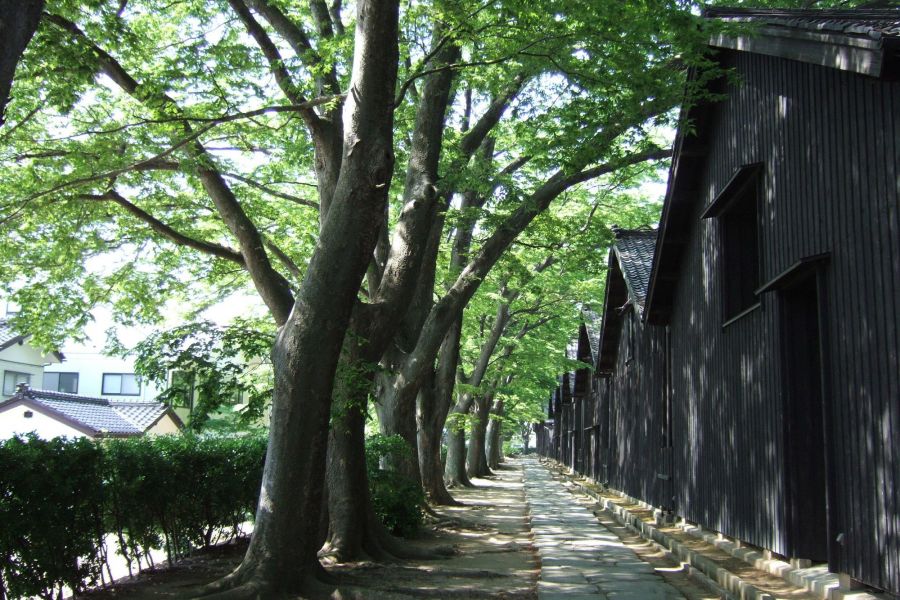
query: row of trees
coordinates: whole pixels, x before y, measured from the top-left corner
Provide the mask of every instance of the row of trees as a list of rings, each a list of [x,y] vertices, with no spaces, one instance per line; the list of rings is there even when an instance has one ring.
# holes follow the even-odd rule
[[[316,555],[322,546],[341,560],[408,554],[375,519],[366,481],[363,428],[373,405],[384,433],[401,435],[419,455],[394,467],[421,481],[433,503],[451,502],[440,459],[440,436],[450,422],[446,479],[465,485],[459,422],[476,405],[478,418],[470,463],[479,473],[487,413],[526,408],[548,388],[576,313],[564,298],[595,293],[606,218],[629,206],[641,221],[641,205],[622,191],[670,154],[657,135],[684,95],[687,69],[701,73],[687,85],[700,89],[711,73],[704,51],[710,25],[699,22],[694,4],[683,0],[492,1],[487,2],[363,0],[345,6],[341,0],[51,0],[19,3],[40,15],[36,31],[20,60],[0,139],[0,209],[2,284],[22,308],[19,318],[45,345],[81,330],[93,305],[109,302],[124,321],[159,321],[170,298],[206,304],[250,286],[276,332],[271,352],[274,376],[269,442],[255,531],[242,566],[209,590],[226,598],[315,590],[322,571]],[[22,51],[6,36],[1,58]]]

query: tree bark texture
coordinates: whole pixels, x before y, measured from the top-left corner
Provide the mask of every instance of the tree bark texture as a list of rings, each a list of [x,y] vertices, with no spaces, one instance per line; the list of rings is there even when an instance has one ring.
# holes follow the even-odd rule
[[[433,504],[444,505],[460,505],[449,492],[444,481],[444,466],[440,455],[442,435],[450,408],[456,376],[461,335],[462,321],[458,320],[449,330],[441,348],[438,365],[434,372],[432,384],[425,396],[420,392],[417,401],[417,411],[419,450],[419,466],[421,471],[423,486],[429,499]]]
[[[488,467],[486,455],[486,435],[490,414],[490,408],[493,397],[493,392],[477,397],[473,403],[475,417],[469,439],[466,458],[466,471],[469,478],[493,476],[493,474]]]
[[[486,443],[486,452],[488,469],[497,469],[503,458],[502,443],[502,419],[504,411],[503,399],[495,400],[491,409],[491,418],[487,428]]]
[[[318,571],[319,527],[334,376],[361,280],[374,248],[393,170],[393,96],[397,70],[398,3],[378,0],[362,0],[358,3],[351,90],[343,109],[344,130],[343,161],[329,212],[321,230],[320,239],[286,324],[280,330],[273,352],[275,384],[268,449],[254,533],[241,567],[210,590],[226,598],[301,592]]]
[[[456,425],[453,416],[460,415],[465,419],[465,413],[460,413],[455,406],[450,412],[451,418],[448,423],[447,442],[447,453],[444,474],[444,480],[447,488],[464,487],[469,487],[473,485],[468,476],[466,468],[466,446],[465,429]]]
[[[9,99],[16,68],[23,53],[37,29],[44,6],[44,0],[0,0],[0,126],[3,126],[5,109]]]

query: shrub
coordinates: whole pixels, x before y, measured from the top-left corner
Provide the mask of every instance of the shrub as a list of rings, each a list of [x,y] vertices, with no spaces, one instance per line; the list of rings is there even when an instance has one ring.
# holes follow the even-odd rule
[[[240,524],[253,516],[260,486],[266,443],[262,435],[234,438],[181,435],[137,438],[96,443],[86,439],[44,441],[35,437],[13,438],[0,444],[0,598],[55,597],[64,586],[77,592],[98,581],[105,557],[104,537],[112,533],[117,539],[118,550],[133,567],[152,549],[164,547],[171,561],[187,554],[192,548],[211,545],[221,536],[234,536]]]
[[[380,464],[386,459],[398,460],[412,456],[412,450],[401,436],[385,436],[377,434],[366,439],[366,457],[367,471],[374,510],[385,525],[392,533],[405,536],[415,533],[422,524],[426,502],[424,492],[418,483],[396,471],[380,468]]]
[[[512,458],[520,456],[522,454],[523,450],[521,443],[517,441],[514,443],[508,440],[503,442],[503,454],[504,456]]]
[[[101,474],[102,454],[94,444],[87,440],[65,441],[57,439],[46,442],[31,436],[27,438],[13,438],[0,443],[0,581],[0,597],[31,597],[52,598],[65,587],[79,591],[99,578],[102,563],[98,549],[103,535],[102,520],[103,491]]]

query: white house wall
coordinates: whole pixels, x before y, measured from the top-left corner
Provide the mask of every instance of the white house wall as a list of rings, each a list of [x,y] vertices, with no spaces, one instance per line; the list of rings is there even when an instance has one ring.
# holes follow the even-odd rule
[[[50,366],[44,371],[48,373],[54,372],[67,373],[75,372],[79,374],[78,388],[77,395],[118,400],[154,400],[162,390],[146,381],[142,381],[140,395],[111,395],[102,393],[102,382],[104,374],[121,373],[134,373],[134,366],[133,361],[94,353],[82,353],[66,349],[65,353],[66,359],[63,363]]]
[[[146,434],[153,435],[162,435],[179,433],[180,429],[173,418],[168,414],[166,414],[153,426],[146,430]]]
[[[31,375],[31,386],[36,387],[42,386],[43,382],[44,365],[59,360],[53,355],[45,355],[26,343],[14,344],[0,352],[0,382],[2,382],[3,373],[7,371],[22,373],[27,373]],[[6,399],[10,395],[0,396],[0,399]]]
[[[0,440],[7,439],[17,435],[22,435],[33,432],[41,438],[48,440],[57,437],[65,437],[74,438],[85,437],[82,432],[58,420],[49,414],[27,405],[18,404],[8,408],[0,408]],[[31,417],[25,417],[26,412],[31,412]]]

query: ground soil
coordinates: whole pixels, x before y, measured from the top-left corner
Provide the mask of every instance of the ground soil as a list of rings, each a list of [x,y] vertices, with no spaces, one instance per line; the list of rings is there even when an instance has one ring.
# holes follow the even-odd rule
[[[494,478],[473,480],[477,487],[453,490],[454,496],[466,505],[458,507],[438,507],[421,533],[408,542],[414,547],[428,549],[454,547],[453,555],[436,560],[387,563],[361,562],[327,565],[327,570],[338,579],[340,587],[356,589],[357,596],[396,600],[419,598],[453,598],[527,600],[536,599],[536,581],[540,571],[539,562],[532,544],[522,482],[522,469],[514,461],[501,465]],[[82,597],[91,600],[125,599],[132,600],[153,600],[190,598],[196,596],[204,585],[227,574],[239,564],[247,543],[243,540],[199,553],[171,567],[161,567],[103,589],[94,590]]]

